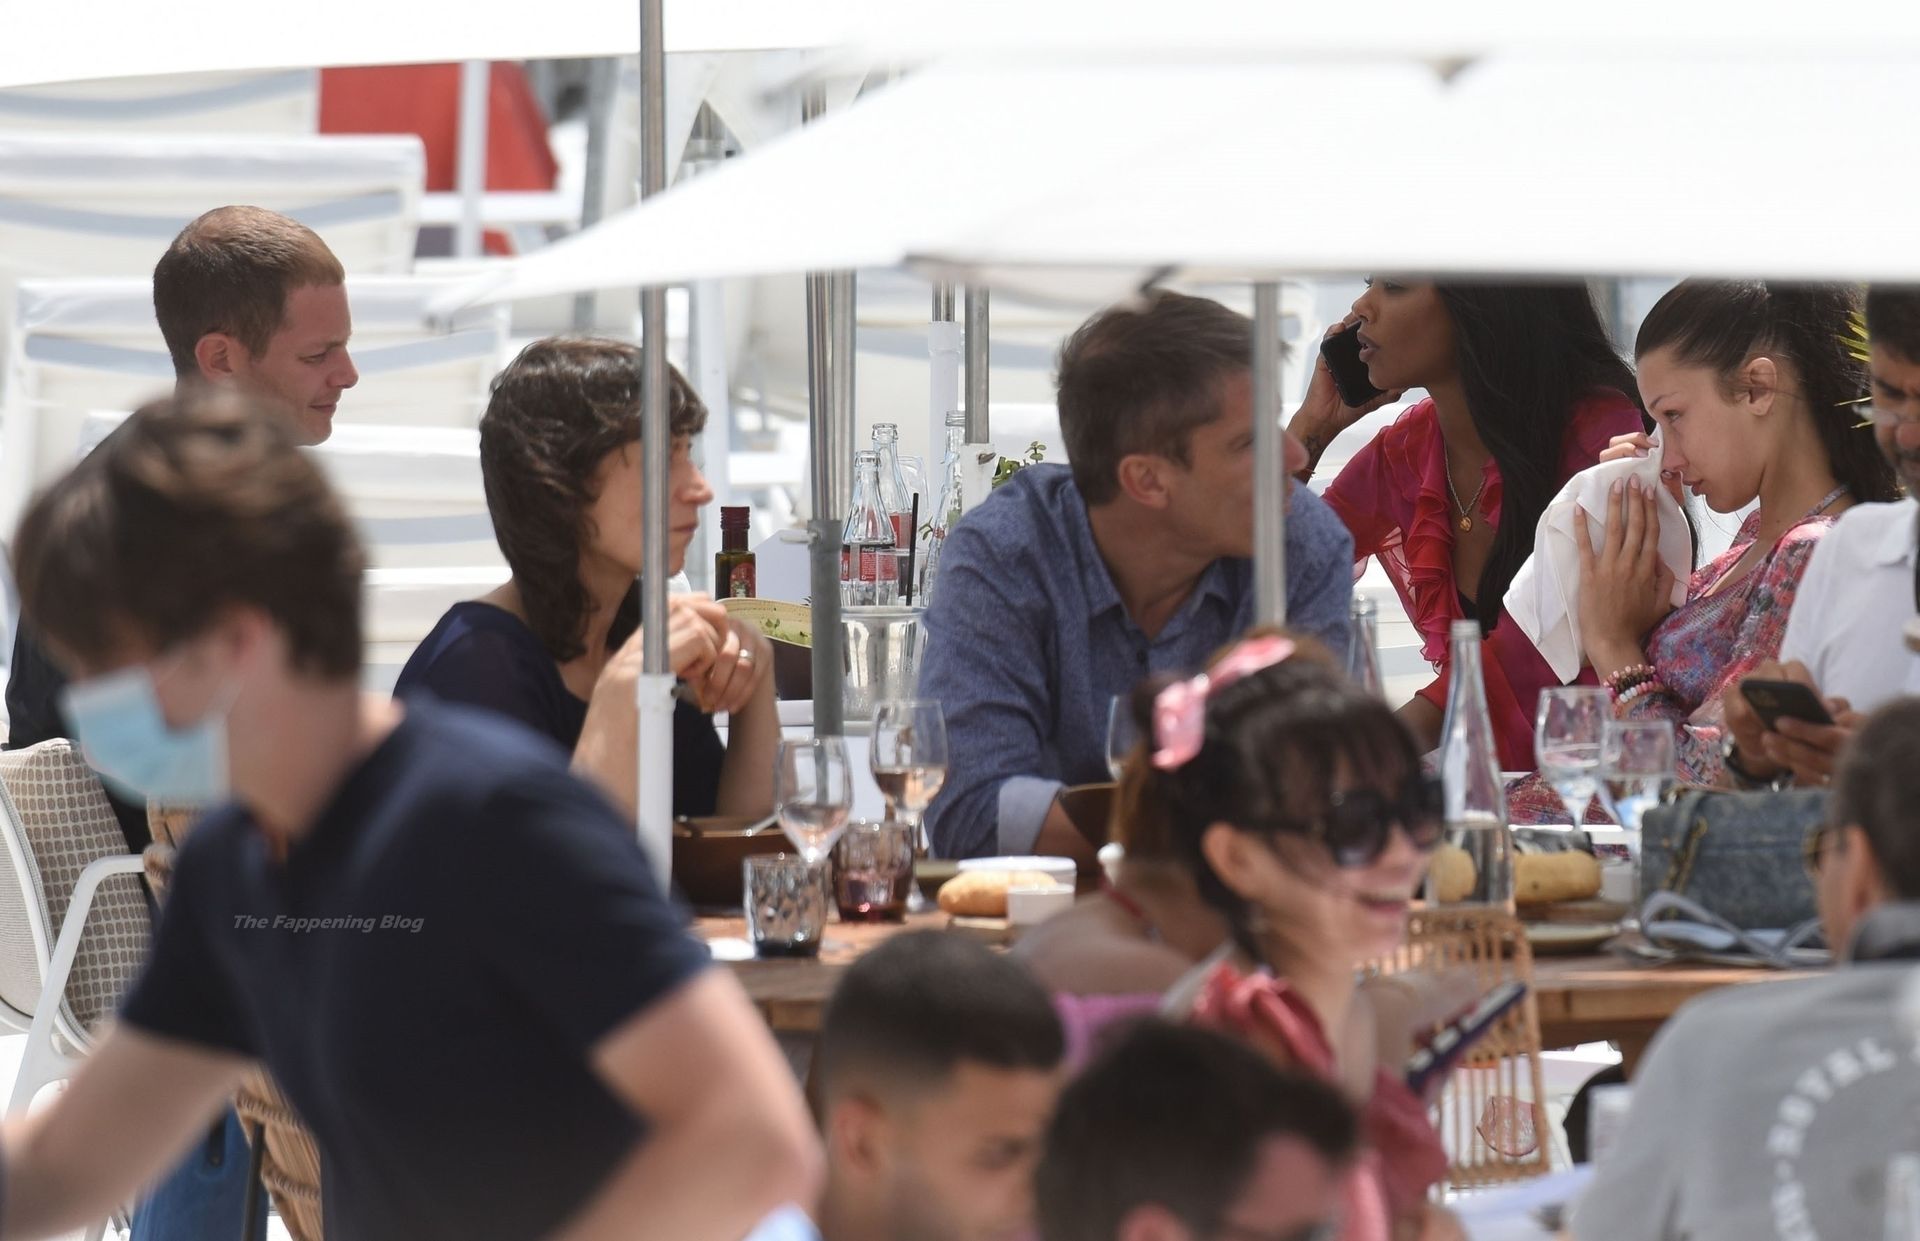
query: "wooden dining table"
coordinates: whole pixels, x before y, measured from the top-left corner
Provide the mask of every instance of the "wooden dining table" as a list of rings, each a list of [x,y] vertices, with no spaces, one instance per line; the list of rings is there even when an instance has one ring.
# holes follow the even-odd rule
[[[1726,986],[1753,986],[1805,975],[1801,973],[1731,967],[1635,964],[1613,955],[1592,953],[1534,958],[1534,992],[1545,1050],[1601,1041],[1618,1041],[1630,1072],[1653,1033],[1689,999]],[[904,924],[831,924],[818,959],[752,959],[729,961],[728,966],[776,1034],[808,1037],[818,1032],[823,1011],[843,971],[867,951],[906,929],[946,929],[949,920],[944,913],[911,915]],[[700,917],[694,930],[703,940],[745,941],[747,930],[741,917]]]

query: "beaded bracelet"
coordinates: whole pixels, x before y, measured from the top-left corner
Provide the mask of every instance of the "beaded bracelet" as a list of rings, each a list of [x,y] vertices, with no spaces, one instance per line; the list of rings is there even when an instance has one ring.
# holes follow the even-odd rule
[[[1653,680],[1657,677],[1657,670],[1647,664],[1639,664],[1617,669],[1605,678],[1605,684],[1614,694],[1617,700],[1620,694],[1635,686]]]
[[[1667,693],[1667,688],[1656,678],[1637,682],[1614,696],[1615,706],[1623,707],[1640,698],[1657,693]]]

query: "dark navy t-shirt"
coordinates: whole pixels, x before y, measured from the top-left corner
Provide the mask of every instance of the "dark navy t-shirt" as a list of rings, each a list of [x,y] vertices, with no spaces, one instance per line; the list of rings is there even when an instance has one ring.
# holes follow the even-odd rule
[[[553,657],[526,623],[505,610],[487,603],[463,602],[453,606],[411,656],[396,681],[394,695],[403,699],[423,690],[444,701],[487,708],[509,716],[551,738],[571,754],[578,742],[589,705],[566,688]],[[706,816],[714,813],[725,749],[709,717],[687,702],[675,702],[673,811],[676,816]]]
[[[235,805],[211,811],[184,846],[148,965],[123,1006],[123,1020],[142,1031],[262,1060],[315,1136],[322,1155],[327,1234],[352,1241],[542,1237],[582,1205],[644,1135],[644,1121],[607,1090],[588,1062],[594,1045],[705,967],[709,956],[663,897],[630,827],[596,790],[569,774],[558,749],[487,713],[416,700],[399,726],[345,780],[310,831],[278,862],[247,812]]]

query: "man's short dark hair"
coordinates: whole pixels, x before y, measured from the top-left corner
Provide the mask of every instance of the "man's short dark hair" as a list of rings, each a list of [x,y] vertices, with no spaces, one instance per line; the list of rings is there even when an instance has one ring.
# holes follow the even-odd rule
[[[153,280],[155,312],[178,378],[197,376],[196,344],[207,334],[219,332],[233,336],[257,359],[284,322],[288,296],[298,288],[344,284],[344,267],[321,238],[308,227],[288,217],[260,207],[238,205],[214,209],[193,220],[176,237],[156,265]]]
[[[1144,452],[1187,464],[1191,432],[1221,416],[1222,386],[1230,376],[1252,368],[1253,321],[1213,300],[1157,290],[1142,304],[1124,304],[1100,311],[1077,329],[1062,347],[1057,362],[1057,403],[1063,439],[1077,487],[1088,506],[1106,503],[1118,494],[1118,466],[1123,457]]]
[[[1897,699],[1874,713],[1848,743],[1832,785],[1829,821],[1840,826],[1858,825],[1865,833],[1884,880],[1897,901],[1920,901],[1920,834],[1914,827],[1915,808],[1920,806],[1920,696]]]
[[[15,542],[15,567],[23,613],[52,645],[91,663],[105,663],[138,639],[161,651],[204,632],[227,606],[248,604],[265,612],[284,630],[294,668],[326,680],[353,679],[361,668],[361,586],[365,560],[350,520],[314,462],[297,446],[286,420],[231,393],[191,384],[185,390],[139,409],[95,450],[35,498],[22,519]]]
[[[1875,284],[1869,286],[1865,301],[1865,315],[1870,343],[1890,350],[1908,363],[1920,364],[1920,286]]]
[[[1272,1137],[1297,1137],[1336,1169],[1353,1158],[1358,1138],[1354,1111],[1331,1084],[1277,1067],[1246,1045],[1216,1032],[1148,1020],[1124,1030],[1062,1094],[1050,1125],[1036,1179],[1037,1210],[1043,1241],[1112,1241],[1130,1211],[1156,1204],[1182,1221],[1197,1236],[1215,1236],[1255,1170],[1261,1142]]]
[[[938,1090],[960,1065],[972,1064],[995,1069],[1051,1071],[1064,1056],[1064,1033],[1047,993],[1022,966],[980,944],[953,932],[927,931],[898,935],[862,958],[846,971],[825,1011],[815,1062],[821,1098],[832,1101],[854,1079],[884,1090]]]

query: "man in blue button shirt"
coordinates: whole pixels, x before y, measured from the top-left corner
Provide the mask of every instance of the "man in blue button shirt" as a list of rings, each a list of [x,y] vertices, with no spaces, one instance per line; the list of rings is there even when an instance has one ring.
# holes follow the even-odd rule
[[[1074,333],[1060,352],[1057,382],[1061,429],[1071,464],[1024,468],[949,534],[929,612],[919,693],[944,704],[950,739],[951,775],[927,816],[934,851],[944,857],[1041,853],[1091,860],[1091,848],[1055,801],[1063,786],[1107,778],[1105,739],[1110,701],[1153,672],[1192,670],[1254,622],[1252,324],[1248,318],[1206,299],[1160,291],[1145,303],[1102,310]],[[1288,625],[1345,655],[1352,586],[1352,541],[1342,523],[1315,495],[1291,489],[1286,544]],[[1304,463],[1304,450],[1288,435],[1282,484]]]

